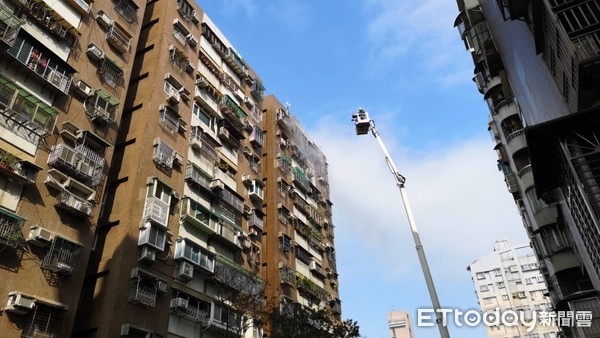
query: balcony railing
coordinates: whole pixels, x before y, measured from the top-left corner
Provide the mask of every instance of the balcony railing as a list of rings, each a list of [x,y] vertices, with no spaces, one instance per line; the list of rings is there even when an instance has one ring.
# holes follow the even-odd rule
[[[262,83],[257,80],[254,80],[254,84],[252,87],[251,94],[257,101],[262,102],[263,100],[263,94],[265,90],[265,88],[262,84]]]
[[[279,269],[280,283],[283,284],[287,284],[291,286],[296,287],[297,278],[296,275],[296,271],[290,267],[286,266],[284,266]]]
[[[152,280],[148,277],[141,275],[139,275],[132,279],[130,285],[129,302],[146,306],[150,307],[154,307],[156,305],[157,289],[155,280]]]
[[[323,288],[319,286],[308,278],[304,276],[299,276],[297,281],[298,289],[306,292],[312,295],[318,299],[323,301],[327,299],[327,292]]]
[[[11,10],[6,7],[2,4],[0,4],[0,40],[1,40],[10,47],[12,47],[14,42],[23,23],[18,17],[13,14]]]
[[[244,268],[232,261],[222,256],[216,256],[214,275],[215,280],[244,293],[248,295],[257,295],[262,291],[264,284],[260,279],[244,269]]]
[[[241,232],[241,228],[238,227],[228,222],[223,222],[219,228],[218,226],[218,232],[222,238],[219,239],[224,239],[226,244],[228,244],[231,248],[240,249],[241,245],[240,240],[237,235],[238,232]]]
[[[73,70],[62,60],[49,50],[32,38],[28,37],[21,33],[17,37],[12,47],[7,52],[39,78],[50,84],[64,94],[68,93],[72,80],[73,74]]]
[[[148,220],[152,221],[164,227],[168,227],[169,206],[167,203],[156,197],[148,197],[146,200],[146,205],[144,213],[144,218]]]
[[[159,111],[159,124],[161,124],[168,132],[173,133],[177,132],[179,129],[179,118],[175,113],[171,111],[167,108],[165,108]]]
[[[227,63],[239,77],[244,78],[248,73],[248,69],[245,62],[243,60],[230,46],[226,55],[225,60]]]
[[[55,237],[53,241],[50,249],[44,258],[41,263],[41,267],[62,275],[73,275],[77,270],[83,248],[81,245],[71,242],[60,237]]]
[[[61,169],[78,179],[93,186],[98,185],[102,181],[104,162],[104,158],[85,146],[80,144],[73,148],[63,143],[61,143],[53,147],[52,151],[49,157],[48,164]]]
[[[216,217],[208,210],[189,198],[185,198],[182,202],[181,219],[183,223],[189,225],[202,232],[212,234],[217,232],[217,228],[218,222]]]
[[[129,50],[131,37],[126,34],[123,29],[119,27],[116,23],[113,23],[108,30],[106,34],[106,40],[117,50],[122,53],[127,53]]]
[[[90,4],[85,0],[67,0],[67,2],[71,4],[79,13],[83,15],[87,15],[90,11]]]
[[[115,6],[115,8],[116,12],[120,14],[128,23],[133,24],[137,23],[137,10],[132,0],[120,0]]]
[[[58,206],[82,215],[90,217],[93,211],[93,204],[90,202],[74,194],[67,190],[62,190],[57,196]]]
[[[0,114],[6,119],[4,123],[5,125],[11,120],[21,127],[26,129],[39,137],[43,137],[49,134],[54,126],[55,118],[58,113],[51,107],[40,101],[0,75]]]
[[[294,182],[298,183],[299,187],[306,192],[310,192],[311,191],[310,182],[302,170],[298,167],[294,167],[292,171],[293,173],[293,178]]]
[[[218,195],[220,198],[240,213],[243,213],[244,208],[244,204],[243,199],[235,195],[226,189],[221,189]]]
[[[192,163],[188,163],[186,167],[185,176],[185,180],[205,189],[206,191],[210,191],[210,184],[212,181],[212,177],[196,166]]]
[[[264,136],[262,131],[258,126],[254,126],[250,138],[250,142],[251,142],[256,146],[261,148],[264,144]]]
[[[193,148],[196,148],[204,153],[210,159],[215,163],[219,160],[218,156],[216,151],[210,143],[204,133],[200,127],[193,127],[191,132],[190,139],[190,143]]]
[[[220,103],[219,108],[223,114],[226,119],[237,129],[241,131],[246,127],[244,125],[240,118],[245,118],[247,115],[239,105],[232,99],[227,95],[225,95]]]
[[[116,110],[119,102],[113,98],[107,93],[103,90],[97,90],[94,95],[87,98],[84,103],[84,108],[86,112],[90,117],[92,121],[102,124],[106,124],[114,122],[116,118]]]
[[[16,180],[24,184],[34,184],[38,173],[41,168],[36,166],[32,163],[20,160],[19,158],[4,150],[0,149],[0,173],[3,173]]]
[[[25,220],[25,219],[15,214],[4,209],[0,208],[0,245],[10,246],[8,247],[16,248],[23,237],[21,232],[21,228]]]
[[[248,221],[248,226],[250,227],[254,226],[262,230],[264,226],[264,224],[263,219],[256,214],[256,212],[253,212],[249,218]]]

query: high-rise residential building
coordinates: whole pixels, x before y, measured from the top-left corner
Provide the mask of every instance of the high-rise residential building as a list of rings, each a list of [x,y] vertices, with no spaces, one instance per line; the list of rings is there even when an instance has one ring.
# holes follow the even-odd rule
[[[493,252],[471,263],[467,269],[471,274],[479,304],[483,313],[489,312],[501,314],[510,311],[521,316],[527,321],[531,321],[534,315],[550,311],[552,305],[548,296],[545,281],[539,267],[537,259],[529,245],[512,247],[507,240],[499,240],[494,243]],[[488,337],[534,337],[553,338],[558,336],[558,328],[554,325],[537,325],[532,329],[523,325],[503,325],[500,320],[498,325],[486,326]]]
[[[265,98],[263,82],[198,5],[186,0],[121,0],[91,3],[84,0],[0,0],[0,279],[0,301],[7,300],[0,321],[2,337],[74,336],[81,337],[177,337],[268,336],[268,323],[264,324],[264,307],[286,300],[327,311],[338,321],[341,313],[338,291],[326,159],[293,117],[271,96]]]
[[[555,311],[584,310],[592,311],[594,319],[592,327],[565,328],[565,334],[570,337],[586,337],[600,334],[600,302],[597,294],[600,289],[600,258],[598,173],[599,126],[595,117],[599,111],[600,71],[598,60],[600,53],[600,4],[596,1],[564,0],[499,1],[483,0],[458,0],[459,15],[454,23],[474,61],[474,81],[488,104],[491,113],[489,126],[498,156],[498,167],[504,174],[509,191],[513,196],[540,263]]]
[[[390,338],[414,338],[411,321],[408,312],[404,311],[393,311],[388,313],[388,324],[390,332]]]
[[[118,125],[129,84],[126,80],[130,76],[143,14],[143,1],[98,1],[93,4],[85,0],[53,1],[19,0],[0,0],[0,253],[0,300],[1,304],[0,329],[2,337],[67,337],[71,335],[89,256],[94,247],[94,235],[99,226],[97,221],[105,194],[106,179],[116,145]]]

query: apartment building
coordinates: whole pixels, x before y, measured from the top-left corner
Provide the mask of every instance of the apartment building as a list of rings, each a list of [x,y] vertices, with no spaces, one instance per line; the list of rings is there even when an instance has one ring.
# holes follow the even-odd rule
[[[263,128],[267,136],[265,142],[264,167],[267,186],[265,207],[266,219],[265,235],[263,241],[266,263],[265,270],[267,286],[266,292],[267,302],[274,303],[282,301],[299,303],[309,308],[327,310],[336,320],[341,320],[341,303],[339,296],[334,239],[334,226],[331,219],[332,203],[330,197],[326,158],[302,127],[298,120],[272,95],[268,95],[264,102]]]
[[[0,0],[0,279],[0,297],[7,297],[0,321],[3,337],[73,336],[82,337],[209,337],[238,336],[256,337],[269,331],[259,319],[266,305],[265,292],[273,300],[289,299],[313,307],[330,307],[339,317],[340,311],[332,229],[325,156],[307,160],[298,150],[292,156],[292,145],[313,151],[318,148],[305,137],[283,149],[279,144],[277,117],[281,106],[267,108],[262,81],[198,5],[185,0],[88,2],[84,0]],[[281,257],[287,257],[286,266],[299,270],[290,276],[300,292],[285,296],[276,292],[281,289],[280,266]],[[279,178],[287,182],[289,195],[282,205],[290,211],[283,226],[277,200]],[[305,215],[296,227],[292,204],[296,185],[304,207],[298,214]],[[278,153],[288,153],[290,172],[276,172]],[[278,247],[284,227],[289,238],[287,251]],[[284,134],[292,141],[300,124],[294,120],[294,127]],[[291,258],[298,256],[305,268]],[[270,128],[264,120],[272,115]],[[267,215],[272,206],[275,214]]]
[[[455,24],[474,62],[474,82],[488,104],[491,113],[489,126],[498,156],[498,167],[504,173],[507,186],[515,201],[545,277],[555,311],[590,310],[595,318],[600,318],[600,304],[597,293],[600,288],[599,224],[597,182],[598,123],[594,116],[598,111],[600,38],[598,29],[600,6],[597,1],[551,0],[521,1],[457,0],[459,12]],[[586,337],[600,335],[600,322],[595,320],[591,328],[565,328],[565,335],[569,337]]]
[[[471,263],[467,269],[471,273],[471,277],[475,287],[475,293],[482,312],[499,310],[500,312],[513,311],[529,321],[538,313],[549,311],[552,307],[550,299],[547,295],[548,291],[536,257],[529,245],[513,247],[507,240],[499,240],[494,243],[493,252]],[[500,324],[486,327],[488,337],[528,337],[553,338],[558,336],[559,332],[557,326],[536,325],[533,330],[528,331],[528,327],[521,325],[509,326]]]
[[[94,247],[94,234],[99,225],[97,221],[105,191],[106,180],[117,136],[118,124],[128,88],[126,79],[130,76],[143,10],[142,1],[126,0],[111,2],[96,2],[93,6],[85,0],[54,1],[16,0],[1,0],[0,5],[0,253],[0,295],[1,303],[0,329],[3,337],[65,337],[70,336],[79,302],[88,258]]]
[[[390,332],[390,338],[414,338],[411,321],[408,312],[404,311],[393,311],[388,313],[388,324]]]

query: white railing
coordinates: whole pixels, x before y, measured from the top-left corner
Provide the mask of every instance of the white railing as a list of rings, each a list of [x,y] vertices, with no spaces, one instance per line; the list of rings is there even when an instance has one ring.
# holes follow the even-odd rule
[[[82,213],[88,216],[92,215],[93,208],[93,204],[80,197],[75,195],[67,190],[63,190],[57,197],[57,199],[60,205],[67,207],[74,210]]]
[[[109,43],[118,50],[122,53],[125,53],[129,51],[130,43],[131,38],[124,33],[115,23],[109,29],[106,34],[106,38]]]
[[[166,227],[168,226],[169,206],[167,203],[158,198],[154,197],[150,197],[146,199],[146,205],[144,214],[144,218],[155,222],[162,226]]]

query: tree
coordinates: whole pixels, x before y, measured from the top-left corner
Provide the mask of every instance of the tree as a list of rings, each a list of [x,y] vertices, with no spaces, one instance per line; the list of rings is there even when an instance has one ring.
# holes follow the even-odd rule
[[[340,322],[334,322],[330,314],[324,310],[312,310],[298,303],[286,302],[281,302],[278,307],[273,307],[269,313],[269,319],[271,324],[272,338],[360,338],[359,326],[357,322],[350,319]]]

